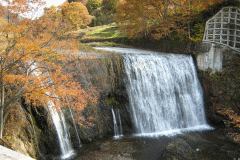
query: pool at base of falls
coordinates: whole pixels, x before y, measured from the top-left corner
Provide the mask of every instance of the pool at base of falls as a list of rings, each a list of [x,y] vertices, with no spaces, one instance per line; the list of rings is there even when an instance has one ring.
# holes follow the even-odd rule
[[[140,137],[154,137],[167,136],[171,137],[169,136],[174,136],[178,134],[183,134],[185,132],[196,131],[200,131],[213,130],[214,128],[208,125],[197,125],[199,126],[190,127],[186,128],[176,129],[165,131],[159,132],[147,133],[133,134],[133,136]]]

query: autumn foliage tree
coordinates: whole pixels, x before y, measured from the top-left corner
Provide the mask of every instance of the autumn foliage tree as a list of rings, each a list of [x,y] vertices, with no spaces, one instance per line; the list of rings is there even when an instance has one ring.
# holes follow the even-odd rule
[[[124,25],[120,28],[127,32],[129,38],[134,38],[141,37],[158,39],[166,37],[171,37],[171,33],[181,34],[182,35],[189,38],[191,37],[190,32],[190,24],[193,15],[201,10],[205,9],[211,5],[222,0],[163,0],[159,1],[149,0],[123,0],[118,3],[116,21]]]
[[[89,14],[87,7],[80,2],[74,2],[70,3],[66,2],[62,4],[60,8],[61,10],[62,16],[67,19],[70,23],[73,29],[79,29],[81,27],[86,26],[91,23],[92,18]]]
[[[81,26],[86,21],[78,20],[72,21],[66,15],[71,15],[70,13],[63,16],[62,11],[66,11],[64,7],[68,5],[74,8],[75,3],[67,4],[58,8],[52,7],[40,18],[33,20],[20,17],[23,15],[29,15],[29,12],[33,13],[36,7],[41,7],[45,4],[39,0],[15,0],[11,1],[7,0],[3,0],[4,6],[0,3],[0,17],[5,17],[7,21],[4,23],[0,23],[0,37],[1,41],[0,46],[0,88],[1,93],[0,102],[0,139],[3,135],[4,125],[10,111],[19,103],[21,98],[25,98],[27,102],[30,102],[37,106],[44,105],[50,100],[58,107],[65,106],[75,107],[81,109],[86,106],[89,101],[94,102],[94,98],[92,95],[92,90],[85,91],[74,77],[73,73],[68,73],[64,67],[64,66],[73,67],[74,63],[75,54],[73,54],[77,49],[77,43],[73,40],[62,40],[63,35],[71,29],[73,24]]]

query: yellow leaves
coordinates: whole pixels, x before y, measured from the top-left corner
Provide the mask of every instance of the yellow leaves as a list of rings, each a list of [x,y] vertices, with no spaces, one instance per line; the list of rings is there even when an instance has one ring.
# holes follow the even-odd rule
[[[86,26],[91,23],[92,18],[91,17],[86,7],[82,3],[78,2],[73,2],[69,4],[70,3],[66,2],[61,5],[62,14],[63,14],[62,16],[69,20],[73,28],[77,28],[82,26]]]
[[[6,75],[5,78],[4,82],[5,81],[8,83],[14,83],[16,79],[15,76],[16,75]]]
[[[11,84],[20,85],[25,84],[28,80],[28,78],[24,77],[26,76],[20,75],[7,74],[4,76],[4,80],[7,85]]]
[[[2,16],[0,16],[0,26],[2,27],[7,25],[8,23],[6,19]]]
[[[171,32],[172,33],[177,33],[182,35],[187,36],[189,32],[187,26],[190,23],[192,15],[206,8],[210,5],[214,3],[220,2],[223,0],[201,0],[203,1],[197,0],[164,0],[160,1],[148,0],[142,0],[138,1],[134,0],[124,0],[118,4],[116,22],[122,23],[124,25],[120,28],[128,32],[128,37],[133,38],[147,36],[151,36],[156,39],[169,36]]]
[[[141,2],[133,0],[125,0],[124,2],[120,3],[119,4],[117,11],[118,15],[117,16],[117,22],[124,22],[124,27],[121,27],[127,29],[128,35],[128,36],[133,37],[143,36],[148,35],[152,32],[152,29],[157,27],[165,23],[164,27],[170,28],[172,26],[168,25],[172,22],[166,17],[169,15],[169,6],[171,4],[167,2],[169,1],[150,1],[152,0],[145,1],[141,1]],[[155,38],[158,37],[155,33]]]
[[[47,12],[42,18],[43,22],[44,21],[49,23],[49,28],[51,25],[51,29],[58,28],[60,28],[57,30],[53,32],[56,32],[58,35],[57,31],[63,32],[69,30],[69,27],[74,28],[75,28],[88,25],[91,21],[91,17],[88,12],[87,9],[82,3],[76,2],[70,3],[66,2],[62,4],[62,5],[58,7],[52,6],[49,8],[45,8],[45,12],[46,10]]]

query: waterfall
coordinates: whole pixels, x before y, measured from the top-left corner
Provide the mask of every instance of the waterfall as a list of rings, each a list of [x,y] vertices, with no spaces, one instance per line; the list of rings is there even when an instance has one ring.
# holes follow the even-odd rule
[[[119,109],[117,109],[117,113],[118,121],[115,115],[114,109],[111,109],[112,111],[114,126],[114,138],[118,139],[119,138],[123,136],[122,127],[120,114]]]
[[[75,129],[76,135],[78,139],[79,147],[82,147],[82,144],[80,139],[79,136],[76,126],[73,116],[72,112],[70,107],[68,107],[70,112],[73,123]]]
[[[120,112],[118,108],[117,112],[118,110],[117,114],[118,112],[118,116],[119,126],[120,132],[120,136],[123,136],[122,125],[121,121]]]
[[[145,136],[162,135],[180,133],[186,130],[200,130],[211,129],[211,128],[206,121],[204,108],[203,93],[201,86],[199,82],[192,57],[187,55],[165,54],[126,54],[124,57],[124,63],[127,76],[126,81],[126,86],[130,102],[132,119],[136,130],[136,135]]]
[[[61,158],[64,159],[71,157],[74,153],[74,150],[73,150],[71,145],[70,138],[67,125],[66,124],[64,116],[60,108],[60,117],[56,109],[55,105],[53,101],[49,100],[47,103],[49,109],[52,117],[53,122],[55,126],[57,132],[60,145],[61,151]],[[39,78],[39,75],[43,73],[38,69],[36,69],[38,65],[37,63],[33,63],[30,68],[33,72],[32,71],[31,75],[36,77]],[[45,94],[49,95],[52,94],[48,92]],[[53,81],[51,80],[50,79],[48,83],[50,83]],[[31,62],[32,61],[29,61],[29,65]],[[55,98],[57,98],[56,96]]]
[[[65,159],[72,156],[74,154],[74,150],[72,148],[71,141],[70,143],[70,138],[67,125],[66,124],[64,116],[61,110],[60,110],[59,114],[56,110],[54,103],[50,100],[49,102],[48,100],[48,106],[50,110],[52,117],[53,122],[55,126],[57,132],[60,145],[61,151],[61,158],[64,159]]]

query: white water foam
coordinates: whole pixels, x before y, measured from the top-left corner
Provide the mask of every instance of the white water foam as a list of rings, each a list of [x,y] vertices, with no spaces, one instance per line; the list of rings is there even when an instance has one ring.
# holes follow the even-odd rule
[[[131,113],[133,121],[135,125],[136,132],[135,136],[149,136],[174,135],[186,131],[200,131],[213,129],[206,123],[203,98],[203,92],[200,84],[198,80],[196,71],[192,57],[187,55],[164,54],[160,55],[154,54],[126,54],[124,57],[124,63],[127,76],[126,85],[131,106]]]
[[[114,109],[111,109],[112,111],[114,126],[114,139],[118,139],[122,137],[123,135],[121,121],[119,109],[117,109],[117,113],[118,121],[115,114]]]
[[[61,159],[66,159],[74,155],[75,154],[70,141],[70,137],[68,131],[68,127],[67,127],[63,113],[62,113],[60,109],[60,114],[57,112],[54,104],[51,100],[49,101],[48,102],[48,106],[52,116],[52,119],[54,123],[58,136],[61,150]]]
[[[197,76],[197,74],[192,57],[187,55],[168,54],[138,49],[114,47],[95,47],[95,49],[110,51],[124,54],[124,64],[127,75],[126,86],[131,105],[132,117],[136,130],[136,134],[133,136],[145,136],[149,137],[164,136],[171,136],[185,132],[192,131],[199,131],[210,130],[215,129],[208,125],[206,121],[204,107],[203,96],[203,92]]]

